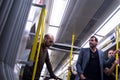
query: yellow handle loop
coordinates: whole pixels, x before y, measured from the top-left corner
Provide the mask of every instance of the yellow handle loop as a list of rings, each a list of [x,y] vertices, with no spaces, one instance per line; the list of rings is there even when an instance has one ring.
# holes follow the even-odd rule
[[[70,54],[69,59],[69,66],[71,66],[72,58],[73,49],[74,41],[74,37],[75,37],[73,33],[72,38],[72,42]],[[70,74],[71,74],[70,70],[68,70],[67,80],[70,80]]]
[[[38,58],[39,58],[41,45],[43,38],[44,26],[45,17],[46,13],[45,8],[42,8],[41,16],[40,19],[42,19],[38,21],[41,21],[41,24],[38,24],[38,26],[41,26],[42,24],[42,28],[40,34],[40,42],[37,44],[39,44],[37,53],[35,61],[34,70],[33,71],[32,80],[34,80],[37,68]],[[40,22],[39,22],[39,23],[40,23]]]

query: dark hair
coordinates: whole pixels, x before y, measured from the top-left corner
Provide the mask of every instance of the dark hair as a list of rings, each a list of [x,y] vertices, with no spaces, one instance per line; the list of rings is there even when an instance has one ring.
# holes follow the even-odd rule
[[[91,36],[91,38],[95,38],[95,41],[98,42],[98,40],[95,36]]]
[[[45,34],[44,38],[48,38],[49,36],[49,34]]]

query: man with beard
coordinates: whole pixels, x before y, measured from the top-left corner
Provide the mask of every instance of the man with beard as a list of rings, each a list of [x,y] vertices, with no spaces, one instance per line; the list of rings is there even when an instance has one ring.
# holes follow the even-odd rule
[[[77,62],[76,67],[77,68],[78,76],[77,75],[76,80],[103,80],[103,71],[104,67],[109,65],[109,64],[115,60],[115,58],[113,57],[107,61],[105,61],[103,56],[103,52],[99,50],[96,48],[98,43],[98,39],[94,36],[91,36],[89,40],[89,44],[90,48],[81,48]]]

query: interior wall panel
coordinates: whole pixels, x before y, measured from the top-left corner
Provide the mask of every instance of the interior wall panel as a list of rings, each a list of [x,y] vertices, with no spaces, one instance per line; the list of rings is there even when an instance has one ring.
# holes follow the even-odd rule
[[[28,15],[29,10],[32,2],[32,0],[4,0],[1,5],[0,8],[0,14],[3,15],[1,19],[0,17],[0,25],[2,25],[2,27],[0,29],[1,32],[0,33],[1,34],[0,37],[0,76],[2,80],[17,80],[14,77],[14,67],[17,55],[17,53],[21,39],[25,26]],[[9,5],[7,6],[3,5],[3,3]],[[10,11],[8,12],[6,13],[6,11]],[[9,14],[6,16],[4,15]],[[10,2],[14,1],[13,2],[13,3]],[[4,21],[4,26],[3,24]],[[6,14],[4,14],[5,12]]]
[[[11,9],[13,2],[13,0],[3,0],[5,1],[1,0],[0,3],[0,36],[2,34],[2,30],[3,30],[5,24],[8,17],[8,15]]]

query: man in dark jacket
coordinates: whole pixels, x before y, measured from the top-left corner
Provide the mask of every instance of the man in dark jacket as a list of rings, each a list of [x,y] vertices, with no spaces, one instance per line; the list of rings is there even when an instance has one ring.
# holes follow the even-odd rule
[[[37,68],[35,76],[35,80],[39,80],[41,73],[44,63],[46,63],[47,68],[50,74],[50,78],[51,77],[55,79],[57,78],[54,74],[52,70],[52,67],[50,62],[47,48],[48,48],[52,45],[54,41],[54,37],[52,35],[48,34],[47,33],[44,37],[43,42],[41,45],[40,54],[38,60]],[[31,66],[26,65],[24,71],[22,80],[32,80],[33,71],[34,69],[34,65],[35,63]],[[36,52],[37,54],[37,51]]]
[[[104,68],[102,67],[107,66],[115,60],[115,58],[113,57],[107,61],[104,61],[103,54],[104,53],[96,48],[98,43],[98,39],[94,36],[91,36],[89,40],[89,42],[90,48],[81,48],[77,62],[76,66],[78,74],[78,75],[75,80],[80,80],[78,79],[83,80],[103,80],[103,70]]]

